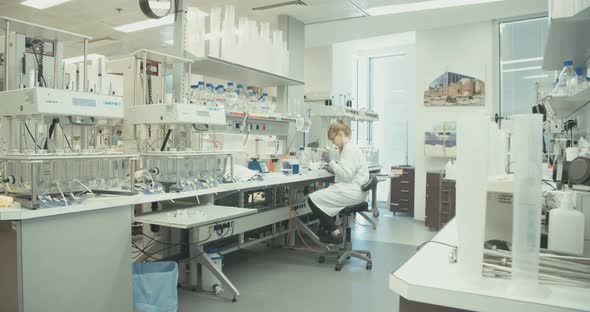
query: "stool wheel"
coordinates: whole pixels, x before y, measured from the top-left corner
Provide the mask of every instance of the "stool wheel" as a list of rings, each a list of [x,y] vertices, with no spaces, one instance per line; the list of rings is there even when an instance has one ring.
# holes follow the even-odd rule
[[[380,214],[380,213],[378,210],[373,213],[373,214],[375,218],[379,218]]]
[[[232,300],[233,303],[236,303],[237,302],[237,298],[235,296]]]
[[[372,262],[367,262],[366,267],[367,270],[372,270]]]
[[[340,264],[336,264],[335,269],[335,271],[341,271],[342,267],[342,265]]]
[[[318,259],[318,263],[322,264],[323,263],[325,262],[325,257],[323,256],[319,256]]]

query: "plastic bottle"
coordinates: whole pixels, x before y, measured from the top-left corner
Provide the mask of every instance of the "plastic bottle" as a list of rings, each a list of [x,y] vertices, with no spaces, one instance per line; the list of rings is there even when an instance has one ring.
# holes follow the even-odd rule
[[[236,106],[236,111],[239,112],[244,112],[245,110],[245,106],[246,100],[245,93],[243,89],[243,85],[239,84],[238,83],[236,91],[237,95]]]
[[[563,69],[559,75],[557,82],[555,96],[570,96],[574,94],[576,89],[577,81],[577,76],[573,68],[573,61],[566,61],[562,64],[564,65]]]
[[[563,192],[559,208],[550,210],[549,227],[548,248],[549,250],[581,255],[583,254],[584,244],[584,234],[585,218],[582,212],[573,209],[573,205],[571,197],[571,192]]]
[[[268,95],[268,93],[263,93],[261,98],[259,102],[259,107],[261,115],[262,114],[269,115],[270,113],[270,99]]]
[[[304,146],[299,146],[296,156],[297,159],[300,165],[300,169],[306,168],[307,167],[307,163],[305,154],[305,150]]]
[[[211,107],[215,107],[216,105],[216,96],[214,88],[212,84],[207,84],[206,98],[207,100],[207,106]]]
[[[228,82],[225,96],[226,100],[226,110],[234,111],[238,109],[237,108],[238,95],[234,86],[234,82]]]
[[[198,103],[198,85],[191,85],[191,88],[189,101],[191,104],[195,104]]]
[[[216,89],[216,107],[223,109],[225,108],[226,101],[226,97],[224,87],[223,85],[218,85]]]
[[[246,111],[251,114],[253,114],[257,113],[258,103],[258,99],[255,92],[253,91],[253,87],[248,85],[247,90],[247,100]]]
[[[200,105],[207,105],[207,91],[206,86],[204,81],[199,81],[198,86],[197,94],[198,98],[197,99],[197,103]]]
[[[576,93],[580,92],[587,88],[586,75],[585,70],[582,68],[575,68],[576,76],[577,74],[576,85]]]

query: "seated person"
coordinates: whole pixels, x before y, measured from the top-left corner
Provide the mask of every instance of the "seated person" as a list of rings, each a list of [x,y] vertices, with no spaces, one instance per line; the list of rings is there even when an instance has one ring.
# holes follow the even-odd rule
[[[344,121],[338,121],[330,125],[328,132],[328,138],[338,147],[340,154],[340,160],[337,162],[331,160],[323,155],[323,160],[327,162],[327,169],[335,174],[335,182],[327,188],[319,190],[310,194],[308,198],[308,204],[315,215],[319,218],[321,226],[320,227],[319,237],[323,242],[336,244],[342,241],[342,235],[338,227],[335,223],[335,216],[343,209],[348,206],[359,204],[366,200],[366,194],[361,190],[361,186],[369,180],[369,173],[367,163],[364,156],[357,145],[351,141],[351,129]]]

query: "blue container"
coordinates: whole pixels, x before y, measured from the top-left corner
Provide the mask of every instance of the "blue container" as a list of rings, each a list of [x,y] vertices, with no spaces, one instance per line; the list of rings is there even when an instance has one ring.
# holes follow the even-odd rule
[[[178,268],[176,262],[147,262],[143,263],[134,263],[132,268],[133,278],[133,299],[135,312],[177,312],[178,302],[177,294],[178,272]]]
[[[292,172],[294,175],[299,174],[300,165],[298,164],[292,164]]]

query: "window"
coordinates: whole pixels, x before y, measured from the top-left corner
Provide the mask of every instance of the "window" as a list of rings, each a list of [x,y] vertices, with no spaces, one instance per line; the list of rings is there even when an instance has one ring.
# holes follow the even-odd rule
[[[555,78],[555,73],[541,70],[545,40],[548,29],[548,18],[544,17],[503,23],[499,23],[500,37],[500,115],[504,117],[520,113],[530,113],[532,108],[538,101],[538,97],[543,97],[551,92]]]

